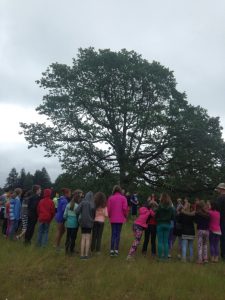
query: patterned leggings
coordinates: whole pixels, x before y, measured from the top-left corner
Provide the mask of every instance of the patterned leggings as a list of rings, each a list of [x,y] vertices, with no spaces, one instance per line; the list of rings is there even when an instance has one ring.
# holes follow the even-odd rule
[[[209,231],[207,230],[198,230],[198,259],[200,262],[208,259],[208,250],[207,243],[209,235]]]
[[[132,256],[134,256],[135,253],[139,244],[140,244],[141,239],[144,229],[144,228],[138,225],[134,224],[133,227],[133,231],[135,239],[133,242],[133,243],[129,251],[129,255]]]

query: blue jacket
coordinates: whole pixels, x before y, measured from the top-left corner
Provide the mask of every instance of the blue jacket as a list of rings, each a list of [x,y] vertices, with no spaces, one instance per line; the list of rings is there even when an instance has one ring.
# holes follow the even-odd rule
[[[64,221],[63,215],[66,207],[68,203],[68,201],[66,197],[65,196],[61,196],[58,200],[57,212],[55,218],[55,220],[59,223],[63,223]]]

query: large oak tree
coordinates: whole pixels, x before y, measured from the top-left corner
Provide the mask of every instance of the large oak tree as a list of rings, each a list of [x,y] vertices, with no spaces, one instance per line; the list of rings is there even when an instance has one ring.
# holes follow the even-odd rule
[[[26,139],[31,147],[43,146],[48,155],[57,155],[62,163],[63,168],[69,172],[79,174],[79,170],[85,170],[95,176],[106,176],[111,173],[117,174],[121,184],[125,186],[132,182],[143,180],[152,185],[167,185],[171,188],[175,187],[177,181],[183,176],[201,173],[203,179],[199,183],[203,189],[212,183],[212,172],[214,168],[220,169],[223,164],[224,158],[222,151],[224,147],[218,118],[211,118],[204,109],[188,104],[185,93],[180,93],[176,88],[176,81],[172,72],[157,62],[150,63],[135,52],[124,49],[118,52],[113,52],[108,49],[96,51],[94,48],[80,49],[71,66],[54,62],[44,73],[38,84],[47,91],[42,103],[36,110],[41,114],[47,116],[49,122],[43,123],[21,124]],[[187,189],[196,189],[192,179]],[[210,180],[206,173],[210,170]]]

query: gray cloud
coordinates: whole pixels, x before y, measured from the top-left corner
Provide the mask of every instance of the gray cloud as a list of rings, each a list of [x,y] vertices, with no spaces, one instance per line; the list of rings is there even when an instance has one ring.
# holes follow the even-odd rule
[[[178,83],[178,89],[187,93],[189,102],[195,105],[200,105],[207,109],[210,115],[221,117],[221,124],[225,125],[225,103],[224,99],[225,89],[225,62],[224,58],[225,44],[225,20],[224,16],[225,2],[221,0],[214,2],[210,0],[188,1],[175,0],[171,1],[163,0],[156,1],[146,0],[139,1],[133,0],[99,0],[95,1],[91,0],[82,1],[74,0],[57,1],[53,0],[21,0],[1,0],[0,5],[0,59],[1,63],[0,74],[1,87],[0,92],[0,103],[10,103],[35,108],[40,102],[44,92],[35,84],[35,80],[39,79],[49,64],[56,61],[63,63],[71,64],[72,58],[76,56],[78,47],[110,48],[116,50],[123,48],[137,51],[150,61],[156,60],[173,70]],[[17,163],[14,156],[8,151],[8,158],[13,166]],[[41,163],[43,155],[38,152],[32,156],[37,156]]]
[[[29,173],[34,174],[35,170],[39,170],[45,167],[49,174],[52,181],[54,181],[58,175],[62,172],[60,165],[57,158],[48,158],[44,157],[44,152],[41,148],[36,148],[28,149],[26,145],[22,143],[18,143],[14,147],[12,143],[11,146],[7,145],[3,145],[0,149],[0,158],[1,156],[0,165],[0,187],[4,187],[6,179],[11,169],[15,167],[18,173],[23,168],[25,168],[26,172],[31,172]]]

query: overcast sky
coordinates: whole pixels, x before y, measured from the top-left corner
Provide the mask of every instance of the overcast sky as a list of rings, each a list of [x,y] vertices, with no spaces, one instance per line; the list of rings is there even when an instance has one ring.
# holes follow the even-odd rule
[[[155,60],[174,71],[179,91],[186,91],[190,103],[205,107],[211,116],[220,116],[221,124],[225,127],[225,12],[225,0],[214,1],[208,0],[160,0],[156,1],[150,0],[63,0],[0,0],[0,186],[4,185],[7,176],[12,167],[16,167],[18,171],[23,167],[28,171],[32,172],[45,166],[53,181],[61,171],[60,166],[56,158],[44,158],[44,153],[42,149],[27,149],[27,144],[23,137],[18,135],[20,121],[27,122],[40,120],[34,109],[42,101],[43,91],[35,84],[35,80],[40,79],[42,72],[53,62],[70,64],[75,56],[79,47],[110,48],[117,51],[123,48],[136,51],[150,61]]]

